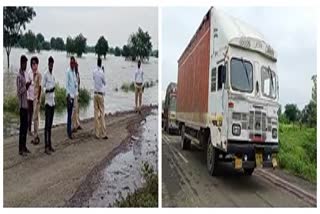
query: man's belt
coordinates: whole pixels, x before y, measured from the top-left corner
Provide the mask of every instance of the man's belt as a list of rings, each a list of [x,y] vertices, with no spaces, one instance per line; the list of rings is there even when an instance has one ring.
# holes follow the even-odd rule
[[[99,92],[95,91],[94,94],[100,95],[104,95],[104,93],[103,92]]]

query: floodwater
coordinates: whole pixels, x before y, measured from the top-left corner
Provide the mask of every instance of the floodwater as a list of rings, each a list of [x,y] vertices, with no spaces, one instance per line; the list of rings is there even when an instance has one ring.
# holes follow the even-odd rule
[[[151,115],[147,116],[145,121],[142,122],[142,130],[134,136],[132,136],[130,142],[122,152],[115,156],[107,167],[102,172],[102,179],[98,187],[94,192],[89,202],[89,207],[103,207],[112,206],[116,200],[120,200],[122,196],[124,199],[130,193],[143,186],[144,180],[142,170],[144,162],[152,166],[155,172],[159,171],[157,167],[158,157],[158,121],[157,112],[155,109]]]
[[[135,105],[134,92],[123,92],[120,88],[123,83],[128,83],[134,81],[134,72],[137,66],[136,62],[127,61],[122,57],[116,57],[112,55],[107,55],[106,59],[102,59],[102,63],[105,68],[105,75],[107,84],[106,88],[105,103],[105,113],[111,113],[133,109]],[[56,81],[61,86],[65,86],[66,71],[69,65],[69,57],[67,57],[66,52],[52,51],[42,51],[38,54],[31,54],[25,49],[19,49],[13,48],[10,55],[10,72],[7,72],[7,59],[5,51],[3,49],[4,83],[4,95],[16,95],[15,79],[19,66],[20,55],[25,54],[28,58],[28,69],[30,69],[30,58],[35,55],[39,58],[39,70],[43,75],[47,69],[47,60],[51,55],[55,61],[53,70]],[[90,53],[76,59],[79,65],[79,69],[81,81],[81,87],[88,89],[93,97],[93,81],[92,72],[96,65],[97,56]],[[158,59],[151,57],[147,63],[142,64],[142,68],[144,72],[144,77],[145,81],[151,81],[158,82]],[[17,133],[18,131],[18,127],[19,119],[8,115],[4,113],[4,134],[5,136]],[[153,87],[145,89],[143,96],[143,104],[158,104],[158,83]],[[94,112],[92,99],[90,103],[86,108],[80,108],[80,119],[93,118]],[[66,110],[60,113],[55,113],[53,124],[66,123]],[[41,116],[40,128],[44,128],[44,116]],[[118,91],[115,90],[117,87]]]

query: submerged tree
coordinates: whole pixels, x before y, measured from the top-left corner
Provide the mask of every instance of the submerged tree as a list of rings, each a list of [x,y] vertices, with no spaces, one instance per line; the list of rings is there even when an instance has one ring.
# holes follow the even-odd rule
[[[10,55],[12,47],[17,44],[19,40],[22,33],[22,29],[25,29],[26,23],[29,23],[36,14],[33,8],[31,7],[4,7],[3,12],[3,22],[4,46],[6,51],[7,57],[7,65],[9,70],[10,62]]]
[[[133,60],[137,57],[142,60],[147,59],[149,59],[149,57],[152,51],[152,48],[151,37],[147,31],[145,32],[139,27],[137,32],[133,34],[129,37],[128,45],[130,50],[130,54]]]
[[[108,41],[103,37],[105,36],[101,36],[98,40],[96,45],[95,48],[95,52],[98,56],[99,57],[103,55],[105,59],[109,48],[108,43]]]

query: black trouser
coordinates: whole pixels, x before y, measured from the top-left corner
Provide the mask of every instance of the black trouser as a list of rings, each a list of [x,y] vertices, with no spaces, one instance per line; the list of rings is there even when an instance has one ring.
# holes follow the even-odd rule
[[[45,135],[44,133],[45,139],[45,148],[52,148],[51,141],[51,131],[53,122],[54,112],[54,106],[49,106],[47,103],[45,106]]]
[[[33,117],[33,100],[27,100],[28,104],[28,131],[31,132],[32,121]]]
[[[74,100],[73,98],[69,98],[68,100],[67,98],[67,133],[70,138],[72,135],[72,115]]]
[[[19,152],[27,151],[26,150],[27,132],[28,128],[28,110],[25,108],[20,108],[20,122],[19,139]]]

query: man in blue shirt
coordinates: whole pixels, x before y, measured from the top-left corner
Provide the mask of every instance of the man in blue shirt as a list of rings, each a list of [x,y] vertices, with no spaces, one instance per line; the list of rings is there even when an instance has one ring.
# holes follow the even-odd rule
[[[69,138],[71,139],[73,138],[72,133],[71,123],[72,113],[73,108],[74,98],[76,94],[77,86],[77,79],[75,73],[75,58],[72,56],[71,55],[70,62],[70,67],[67,71],[66,76],[66,82],[67,102],[67,133]]]

